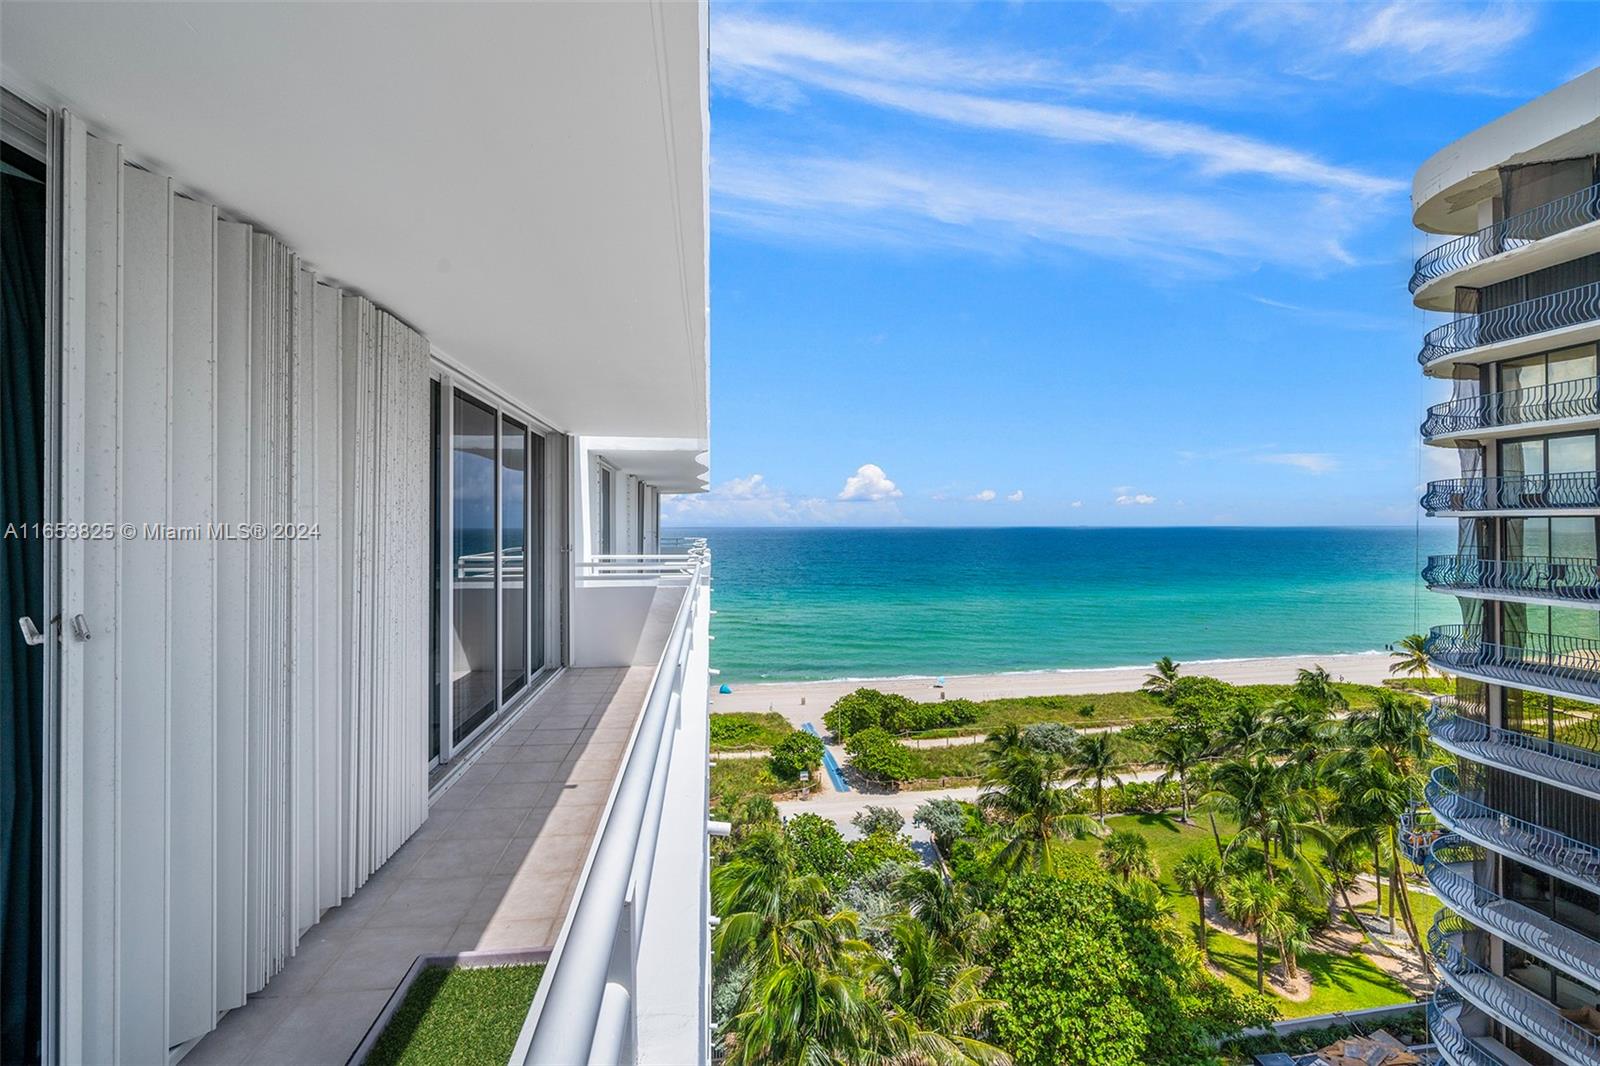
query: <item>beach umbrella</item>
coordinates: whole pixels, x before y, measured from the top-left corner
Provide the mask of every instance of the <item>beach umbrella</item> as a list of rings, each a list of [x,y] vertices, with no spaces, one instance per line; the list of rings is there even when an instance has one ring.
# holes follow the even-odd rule
[[[732,690],[728,684],[724,683],[719,687],[719,694],[731,694]]]
[[[936,678],[935,683],[936,687],[945,687],[946,680],[942,675]]]

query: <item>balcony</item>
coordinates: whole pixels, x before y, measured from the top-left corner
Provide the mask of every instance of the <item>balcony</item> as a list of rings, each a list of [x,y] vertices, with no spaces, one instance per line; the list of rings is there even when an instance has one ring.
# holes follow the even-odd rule
[[[1431,283],[1497,257],[1519,250],[1542,240],[1600,220],[1600,185],[1593,185],[1447,242],[1431,250],[1417,259],[1408,289],[1413,295]],[[1518,267],[1518,273],[1528,273],[1530,268]],[[1473,279],[1480,286],[1488,281]]]
[[[1482,1020],[1482,1013],[1464,1003],[1459,994],[1447,985],[1439,987],[1428,1002],[1426,1010],[1429,1032],[1442,1061],[1452,1066],[1507,1066],[1508,1062],[1517,1061],[1492,1037],[1469,1035],[1463,1023],[1469,1016]],[[1491,1046],[1499,1049],[1499,1053],[1487,1049]]]
[[[1474,931],[1474,926],[1461,917],[1440,911],[1428,933],[1429,947],[1445,983],[1464,1000],[1517,1030],[1561,1061],[1579,1066],[1600,1066],[1600,1036],[1565,1018],[1556,1006],[1512,980],[1495,974],[1472,960],[1462,946],[1462,940]]]
[[[1441,823],[1460,837],[1543,870],[1594,892],[1600,892],[1600,848],[1496,809],[1461,793],[1455,770],[1440,766],[1433,771],[1425,788],[1426,800]]]
[[[1550,694],[1600,702],[1600,641],[1572,637],[1525,634],[1518,645],[1483,641],[1480,626],[1442,626],[1431,629],[1424,645],[1428,657],[1442,669],[1492,683],[1507,684]]]
[[[1476,882],[1472,873],[1474,864],[1481,864],[1489,855],[1488,851],[1451,833],[1435,839],[1423,857],[1423,868],[1430,884],[1444,903],[1479,926],[1594,985],[1600,985],[1600,944],[1591,938],[1519,902],[1513,901]]]
[[[1583,341],[1600,328],[1586,330],[1582,327],[1600,327],[1600,281],[1476,314],[1460,314],[1426,334],[1417,361],[1430,371],[1461,361],[1480,361],[1487,358],[1502,358]],[[1527,339],[1530,343],[1516,344]]]
[[[1432,406],[1420,428],[1424,438],[1433,443],[1453,443],[1459,439],[1480,439],[1551,425],[1568,425],[1600,419],[1600,390],[1592,377],[1557,382],[1535,388],[1511,390],[1459,398]]]
[[[1463,704],[1450,696],[1433,699],[1426,721],[1434,742],[1455,754],[1477,762],[1496,766],[1533,779],[1550,782],[1600,800],[1600,753],[1516,731],[1487,726],[1482,706]]]
[[[1428,515],[1498,512],[1557,512],[1569,510],[1591,510],[1600,508],[1600,473],[1591,471],[1565,473],[1512,475],[1499,477],[1457,478],[1430,482],[1419,502]]]
[[[710,968],[709,857],[707,829],[709,555],[697,544],[684,556],[602,556],[580,566],[580,581],[605,586],[653,581],[686,588],[670,625],[639,717],[587,859],[575,882],[572,903],[510,1061],[516,1063],[593,1062],[597,1063],[710,1061]]]
[[[1594,559],[1557,557],[1508,560],[1483,559],[1474,555],[1436,555],[1430,556],[1420,575],[1431,589],[1484,598],[1524,600],[1559,603],[1600,603],[1600,562]]]

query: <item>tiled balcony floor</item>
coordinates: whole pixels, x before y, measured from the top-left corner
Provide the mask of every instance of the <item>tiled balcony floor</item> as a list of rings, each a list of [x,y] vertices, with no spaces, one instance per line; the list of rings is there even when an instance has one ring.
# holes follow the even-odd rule
[[[184,1063],[344,1064],[413,961],[420,954],[494,948],[531,948],[552,945],[653,673],[653,665],[611,669],[569,670],[554,680],[433,804],[427,822],[360,890],[307,932],[290,964],[243,1007],[233,1011],[184,1059]]]

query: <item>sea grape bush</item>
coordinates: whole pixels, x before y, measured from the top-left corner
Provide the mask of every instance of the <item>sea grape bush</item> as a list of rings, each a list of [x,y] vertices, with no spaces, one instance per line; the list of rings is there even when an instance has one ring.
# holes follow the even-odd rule
[[[968,725],[978,720],[978,705],[965,699],[918,702],[907,697],[863,687],[841,697],[823,717],[824,726],[841,741],[847,741],[850,735],[872,728],[880,728],[895,735]]]
[[[770,765],[775,776],[786,781],[796,781],[803,771],[816,772],[823,762],[824,745],[820,737],[803,731],[796,731],[784,736],[773,748],[770,754]]]

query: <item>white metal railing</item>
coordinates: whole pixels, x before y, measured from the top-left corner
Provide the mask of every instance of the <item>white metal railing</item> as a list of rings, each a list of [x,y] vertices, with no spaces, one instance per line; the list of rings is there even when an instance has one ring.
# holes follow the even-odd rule
[[[1426,1011],[1430,1036],[1443,1061],[1450,1066],[1503,1066],[1501,1060],[1482,1048],[1466,1033],[1462,1023],[1462,1014],[1468,1009],[1458,993],[1447,985],[1440,985],[1428,1003]]]
[[[709,579],[710,556],[702,549],[689,556],[600,556],[593,565],[633,566],[633,578],[660,571],[687,575],[687,586],[606,809],[574,895],[572,905],[512,1056],[512,1065],[591,1063],[615,1064],[636,1061],[638,997],[637,965],[657,842],[663,830],[662,812],[697,624],[702,583]],[[684,959],[696,982],[702,981],[710,960]],[[688,753],[703,761],[705,752]]]
[[[579,561],[576,565],[577,577],[581,583],[648,580],[670,577],[687,577],[710,558],[702,540],[700,546],[693,546],[684,552],[630,553],[601,553]]]
[[[475,581],[494,580],[497,554],[492,551],[462,554],[457,558],[454,570],[454,577],[456,584]],[[499,553],[502,574],[506,577],[521,578],[525,570],[524,548],[517,546]]]

